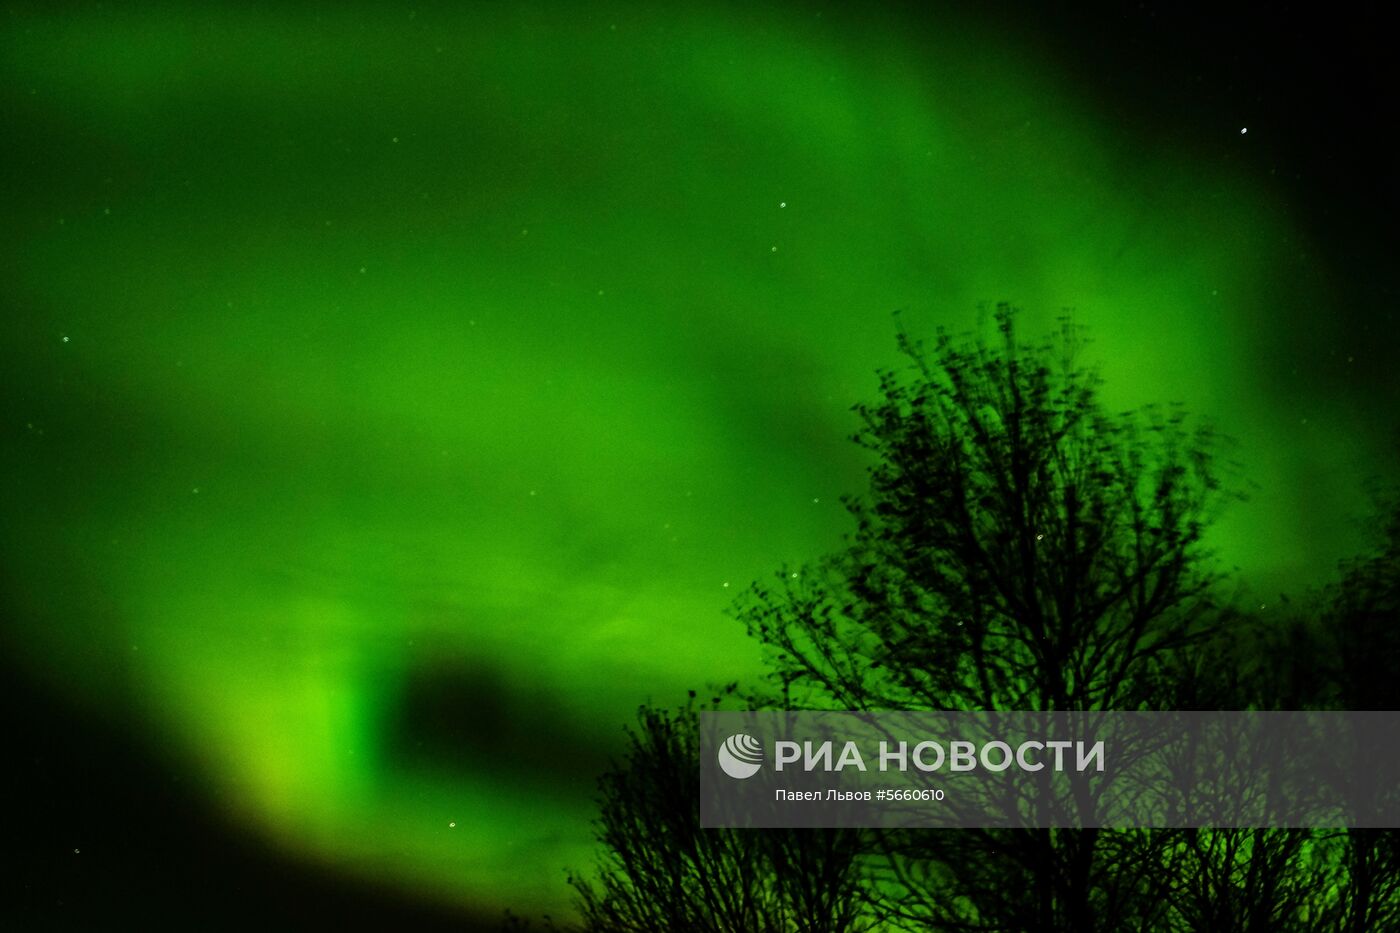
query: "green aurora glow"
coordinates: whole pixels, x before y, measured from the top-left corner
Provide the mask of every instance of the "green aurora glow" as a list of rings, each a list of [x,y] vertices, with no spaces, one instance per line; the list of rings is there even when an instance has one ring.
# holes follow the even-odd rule
[[[973,327],[978,302],[1014,299],[1037,331],[1068,305],[1091,330],[1115,405],[1178,400],[1238,439],[1242,470],[1259,488],[1219,529],[1217,546],[1263,593],[1318,580],[1318,557],[1346,554],[1370,442],[1353,412],[1319,397],[1306,420],[1269,393],[1260,362],[1279,314],[1327,316],[1305,235],[1256,179],[1179,151],[1160,151],[1106,124],[1041,62],[964,22],[921,31],[836,13],[529,6],[511,11],[112,11],[10,16],[0,43],[11,151],[5,232],[3,555],[26,664],[92,706],[150,728],[202,767],[207,792],[235,818],[301,856],[484,907],[563,902],[563,867],[588,864],[589,770],[513,769],[404,755],[393,737],[414,672],[458,665],[507,691],[493,711],[509,751],[521,722],[555,718],[574,746],[607,745],[640,701],[675,702],[687,687],[754,674],[760,657],[722,610],[746,582],[830,548],[846,526],[838,496],[863,486],[849,405],[873,394],[875,367],[894,364],[892,310],[917,331]]]

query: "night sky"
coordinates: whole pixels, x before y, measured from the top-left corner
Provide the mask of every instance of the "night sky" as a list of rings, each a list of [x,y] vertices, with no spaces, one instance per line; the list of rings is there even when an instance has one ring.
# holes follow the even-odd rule
[[[1394,474],[1399,393],[1392,68],[1380,25],[1344,8],[1188,13],[1179,8],[991,4],[977,10],[696,4],[661,12],[627,4],[353,5],[8,5],[0,16],[0,137],[3,141],[0,446],[0,633],[20,817],[4,838],[23,884],[5,906],[54,921],[153,906],[159,876],[202,877],[214,894],[179,893],[170,909],[274,912],[292,902],[376,911],[558,909],[568,901],[563,869],[589,865],[592,779],[639,702],[680,702],[687,688],[758,675],[760,653],[723,610],[748,582],[834,548],[848,525],[838,498],[864,484],[850,405],[874,396],[876,367],[896,365],[894,310],[914,333],[976,328],[979,303],[1015,302],[1028,332],[1048,332],[1066,308],[1089,330],[1114,408],[1178,401],[1228,434],[1249,499],[1224,517],[1212,540],[1241,600],[1265,610],[1329,581],[1337,560],[1358,549],[1368,482]]]

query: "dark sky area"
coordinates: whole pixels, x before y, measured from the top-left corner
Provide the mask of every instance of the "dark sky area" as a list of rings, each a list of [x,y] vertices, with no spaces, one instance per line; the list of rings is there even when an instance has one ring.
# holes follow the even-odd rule
[[[1378,11],[1361,4],[1332,7],[1288,3],[1263,5],[1085,4],[1006,6],[1005,21],[1023,23],[1032,42],[1040,43],[1127,127],[1165,143],[1185,138],[1211,158],[1241,161],[1270,180],[1294,205],[1339,272],[1337,284],[1355,297],[1340,307],[1351,326],[1385,340],[1386,300],[1395,296],[1392,220],[1396,203],[1396,159],[1387,128],[1396,67]],[[1393,402],[1396,382],[1379,366],[1360,371],[1367,390],[1388,391]],[[1240,127],[1250,127],[1250,145],[1241,147],[1230,135]]]

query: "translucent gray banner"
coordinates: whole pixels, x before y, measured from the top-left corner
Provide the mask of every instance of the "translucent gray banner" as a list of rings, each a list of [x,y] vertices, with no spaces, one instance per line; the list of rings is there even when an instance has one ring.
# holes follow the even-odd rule
[[[700,819],[705,827],[1003,827],[1007,828],[1264,827],[1398,827],[1400,818],[1400,712],[1227,712],[1089,713],[721,712],[700,714]]]

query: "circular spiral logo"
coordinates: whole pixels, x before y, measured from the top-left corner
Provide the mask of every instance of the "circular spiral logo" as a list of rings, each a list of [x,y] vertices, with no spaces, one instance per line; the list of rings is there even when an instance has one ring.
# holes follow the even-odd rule
[[[761,768],[763,753],[762,744],[750,735],[740,733],[730,736],[721,746],[718,752],[718,761],[721,768],[730,778],[743,779],[753,776]]]

